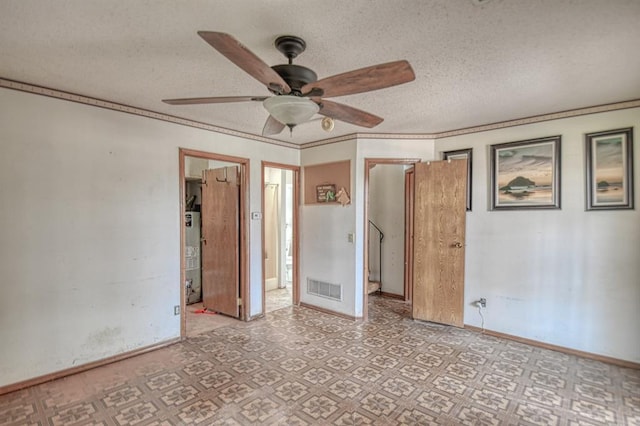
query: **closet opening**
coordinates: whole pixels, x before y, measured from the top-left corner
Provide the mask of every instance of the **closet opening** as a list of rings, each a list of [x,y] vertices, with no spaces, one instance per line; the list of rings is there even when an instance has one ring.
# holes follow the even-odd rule
[[[236,321],[247,319],[248,305],[247,265],[248,256],[246,214],[248,195],[248,185],[247,180],[249,163],[247,159],[190,150],[180,149],[180,168],[181,242],[180,246],[181,286],[181,337],[193,336]]]

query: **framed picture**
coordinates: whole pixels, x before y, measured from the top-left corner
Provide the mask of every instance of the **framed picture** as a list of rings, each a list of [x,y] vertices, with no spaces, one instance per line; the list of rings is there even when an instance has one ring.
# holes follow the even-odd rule
[[[319,202],[336,202],[336,189],[335,184],[324,184],[322,185],[316,185],[316,196],[317,194],[316,201]]]
[[[620,129],[586,134],[585,138],[586,146],[586,210],[633,209],[633,140],[633,128]]]
[[[538,209],[560,209],[560,155],[561,135],[536,139],[491,145],[491,210]]]
[[[467,184],[466,207],[466,211],[471,211],[472,209],[472,148],[467,149],[463,149],[451,151],[443,151],[443,160],[467,159]]]

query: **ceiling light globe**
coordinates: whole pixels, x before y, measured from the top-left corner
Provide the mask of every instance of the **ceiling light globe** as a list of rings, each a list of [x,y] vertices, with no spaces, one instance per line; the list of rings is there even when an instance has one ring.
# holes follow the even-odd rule
[[[311,100],[303,97],[288,95],[272,96],[264,100],[263,104],[266,110],[278,121],[283,124],[290,126],[294,126],[307,121],[315,114],[319,111],[319,106]]]

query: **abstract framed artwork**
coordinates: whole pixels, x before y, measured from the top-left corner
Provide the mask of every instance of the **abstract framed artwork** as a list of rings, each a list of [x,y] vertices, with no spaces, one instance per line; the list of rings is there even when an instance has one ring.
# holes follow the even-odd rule
[[[633,127],[585,134],[586,172],[586,210],[633,209]]]
[[[466,211],[471,211],[472,209],[472,148],[467,149],[462,149],[450,151],[443,151],[443,160],[467,159],[467,184],[466,207]]]
[[[491,210],[542,209],[560,209],[560,169],[561,135],[535,139],[491,145],[490,149],[491,161]]]

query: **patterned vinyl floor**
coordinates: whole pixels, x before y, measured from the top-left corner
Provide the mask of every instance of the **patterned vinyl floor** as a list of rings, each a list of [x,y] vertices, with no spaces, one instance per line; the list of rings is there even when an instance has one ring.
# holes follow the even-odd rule
[[[290,285],[283,288],[276,289],[265,292],[265,312],[269,313],[292,305],[292,290]]]
[[[303,308],[292,307],[274,311],[261,320],[220,327],[158,351],[0,397],[0,425],[301,425],[309,424],[334,425],[640,425],[640,372],[487,336],[477,332],[409,320],[409,306],[399,301],[372,296],[369,323],[358,323]]]

